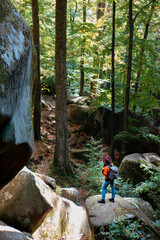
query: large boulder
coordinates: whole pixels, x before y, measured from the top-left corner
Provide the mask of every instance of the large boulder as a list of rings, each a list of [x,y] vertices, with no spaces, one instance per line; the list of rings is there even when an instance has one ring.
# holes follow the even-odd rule
[[[36,174],[24,167],[16,176],[13,180],[4,187],[0,192],[0,220],[1,220],[10,226],[15,228],[21,231],[32,233],[32,237],[37,240],[46,240],[51,239],[53,240],[62,239],[64,235],[68,240],[83,240],[81,239],[95,240],[94,236],[91,230],[87,214],[85,208],[77,206],[75,203],[56,194],[41,178],[43,176],[38,177]],[[72,200],[74,195],[75,202],[77,196],[72,193]],[[2,234],[5,234],[3,230],[2,228]],[[48,178],[47,181],[48,184]]]
[[[159,155],[149,153],[147,154],[143,154],[136,153],[132,154],[125,156],[120,165],[119,170],[119,176],[124,180],[130,179],[133,183],[133,184],[137,184],[138,183],[146,180],[150,175],[147,175],[145,171],[140,167],[142,163],[143,164],[147,165],[150,169],[154,171],[158,171],[158,167],[157,166],[160,162],[160,157],[157,156]]]
[[[98,195],[92,196],[86,199],[86,207],[88,211],[89,217],[95,231],[95,232],[99,232],[100,227],[109,225],[118,217],[125,216],[129,216],[129,218],[136,218],[143,222],[152,228],[152,221],[155,220],[154,217],[154,212],[150,204],[140,199],[130,198],[123,198],[117,195],[116,194],[115,202],[113,203],[108,201],[110,194],[106,194],[106,204],[102,204],[98,203],[98,200],[101,199],[101,195]]]
[[[68,105],[68,116],[70,120],[74,123],[83,125],[81,127],[86,133],[95,137],[99,137],[103,139],[107,144],[110,144],[111,138],[111,128],[112,114],[111,110],[103,107],[97,109],[92,107],[74,104]],[[139,114],[129,112],[129,116],[131,117],[132,121],[129,125],[133,126],[132,130],[132,134],[133,138],[131,139],[127,139],[126,146],[126,152],[129,153],[140,152],[138,153],[150,152],[154,152],[158,154],[160,153],[160,142],[155,140],[151,138],[149,134],[159,135],[160,131],[159,128],[152,124],[143,116]],[[122,131],[123,131],[123,127],[124,111],[120,111],[115,113],[115,134],[117,134]],[[139,127],[145,127],[148,129],[148,138],[142,134],[139,134]],[[120,151],[122,143],[122,139],[120,139],[115,141],[114,145],[116,149]]]
[[[49,213],[40,227],[35,231],[33,235],[32,235],[35,240],[46,240],[50,239],[55,240],[59,239],[80,240],[82,239],[95,240],[93,232],[91,230],[85,208],[77,206],[76,204],[71,201],[64,198],[58,197],[53,200],[55,208]]]
[[[89,113],[90,107],[88,106],[74,104],[70,104],[68,107],[68,119],[72,122],[78,124],[83,124],[87,121],[89,117]]]
[[[16,229],[9,226],[1,226],[0,224],[0,239],[3,240],[33,240],[32,236],[26,233],[23,233]]]
[[[141,155],[146,159],[147,163],[148,162],[158,167],[160,166],[160,158],[157,154],[153,153],[146,153]]]
[[[87,162],[88,160],[88,156],[87,156],[89,153],[89,149],[70,149],[70,153],[73,158],[76,159],[83,160]]]
[[[52,178],[46,175],[38,173],[34,173],[37,174],[35,175],[41,178],[51,189],[55,190],[56,188],[56,183],[55,179]]]
[[[25,166],[8,185],[6,185],[0,192],[0,219],[5,222],[5,223],[22,231],[27,231],[25,232],[33,233],[39,226],[43,221],[48,212],[52,210],[53,206],[52,201],[52,197],[56,194],[45,184],[43,180],[42,180],[29,170]]]
[[[29,159],[31,155],[33,147],[32,115],[31,110],[31,97],[30,83],[32,52],[32,39],[29,27],[24,19],[20,15],[9,0],[1,0],[0,3],[0,71],[0,187],[1,187],[10,181],[25,164]]]
[[[67,98],[67,103],[70,104],[86,105],[88,105],[91,100],[91,98],[87,96],[80,96],[76,97],[68,95]]]
[[[78,190],[76,188],[72,187],[70,188],[61,188],[60,191],[60,196],[69,200],[74,201],[72,202],[77,203],[78,202],[79,194]]]

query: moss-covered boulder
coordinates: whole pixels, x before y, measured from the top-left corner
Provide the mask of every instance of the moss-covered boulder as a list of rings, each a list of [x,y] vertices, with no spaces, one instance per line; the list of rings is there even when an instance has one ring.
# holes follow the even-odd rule
[[[16,174],[25,164],[31,156],[33,145],[32,117],[31,110],[31,97],[30,83],[32,51],[32,39],[29,27],[25,20],[20,15],[9,0],[1,0],[0,3],[0,71],[0,188],[12,179]]]
[[[135,153],[133,154],[132,154],[125,156],[120,165],[119,170],[119,175],[123,180],[127,180],[128,179],[132,180],[133,184],[137,184],[138,183],[146,180],[150,175],[147,175],[143,168],[142,169],[141,164],[144,164],[154,171],[158,171],[157,164],[158,166],[160,159],[158,156],[159,155],[149,153],[147,154],[143,154]],[[157,165],[155,165],[156,162]]]
[[[72,122],[76,124],[80,124],[84,125],[88,119],[89,117],[89,112],[91,108],[89,106],[74,104],[70,104],[68,107],[68,119]]]

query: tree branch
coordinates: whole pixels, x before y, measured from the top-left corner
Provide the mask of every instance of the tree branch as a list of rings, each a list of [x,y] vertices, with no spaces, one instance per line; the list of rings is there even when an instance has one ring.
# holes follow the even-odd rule
[[[156,0],[153,0],[141,8],[139,12],[138,11],[133,20],[133,24],[134,22],[141,11],[152,3],[156,2]]]

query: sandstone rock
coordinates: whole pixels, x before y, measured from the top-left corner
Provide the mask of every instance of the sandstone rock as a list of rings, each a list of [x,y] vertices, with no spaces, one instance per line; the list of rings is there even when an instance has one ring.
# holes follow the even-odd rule
[[[0,3],[0,71],[0,188],[11,180],[26,163],[29,159],[31,155],[33,147],[32,115],[31,106],[31,100],[30,79],[32,51],[32,39],[29,27],[25,20],[20,15],[9,0],[1,0]]]
[[[0,239],[3,240],[31,240],[33,239],[31,235],[23,233],[16,229],[8,226],[1,226],[0,224]]]
[[[86,161],[87,163],[88,160],[88,156],[87,158],[86,154],[89,154],[89,150],[87,149],[71,149],[70,152],[73,157],[74,158]]]
[[[112,115],[111,110],[103,107],[96,109],[91,109],[93,110],[83,122],[83,130],[90,135],[94,137],[99,137],[103,139],[107,144],[110,144],[111,138],[111,127]],[[154,152],[158,154],[160,153],[160,143],[157,141],[155,141],[151,138],[146,139],[145,137],[139,135],[137,130],[137,134],[133,134],[134,136],[137,135],[137,138],[129,140],[126,144],[126,151],[128,154],[137,152],[139,153],[150,152]],[[145,117],[139,114],[131,113],[130,111],[129,115],[132,119],[132,126],[138,129],[141,127],[145,127],[148,129],[149,133],[157,135],[160,133],[160,129],[151,124],[149,122]],[[122,131],[123,131],[123,125],[124,111],[120,111],[115,113],[115,135]],[[114,141],[114,145],[117,150],[120,151],[121,149],[122,140],[121,139]],[[78,112],[74,111],[74,119],[76,119],[76,113],[78,117]]]
[[[146,155],[142,155],[138,153],[133,153],[135,154],[132,154],[125,156],[120,165],[119,170],[119,176],[123,178],[122,179],[126,181],[129,178],[135,184],[139,183],[140,182],[145,181],[147,178],[147,176],[143,169],[140,166],[140,164],[147,164],[152,170],[157,171],[157,167],[154,164],[147,160],[148,156],[147,154],[145,158],[143,157]]]
[[[77,189],[72,187],[73,188],[61,188],[61,194],[60,195],[65,198],[74,202],[74,203],[78,202],[79,194],[78,190]]]
[[[22,231],[27,231],[25,232],[33,233],[39,226],[43,221],[48,212],[52,210],[53,206],[52,201],[52,197],[56,195],[42,180],[25,167],[24,167],[9,184],[6,185],[0,192],[0,219],[5,222],[5,223]]]
[[[142,214],[142,217],[144,212],[145,215],[145,221],[149,226],[152,220],[153,222],[155,219],[153,215],[154,212],[152,207],[151,204],[146,201],[143,200],[138,198],[124,198],[124,200],[125,200],[131,204],[131,205],[136,207],[138,211],[139,208],[139,210]]]
[[[94,236],[89,225],[88,218],[86,212],[86,210],[82,207],[77,206],[75,203],[64,198],[59,197],[53,199],[53,205],[56,206],[47,216],[41,226],[36,230],[32,236],[35,240],[50,240],[50,239],[54,240],[61,239],[65,238],[63,239],[76,240],[84,239],[91,240],[95,240]]]
[[[6,224],[2,221],[0,219],[0,226],[7,226],[7,224]]]
[[[85,105],[85,104],[88,105],[88,104],[91,100],[91,98],[87,96],[80,96],[76,97],[68,96],[67,99],[68,97],[67,102],[68,104],[72,104]]]
[[[68,106],[68,119],[72,122],[78,124],[84,124],[84,122],[88,119],[89,115],[89,113],[90,107],[88,106],[72,104]]]
[[[145,161],[149,162],[154,165],[158,167],[160,166],[160,158],[157,154],[153,153],[146,153],[141,155],[147,160]]]
[[[35,172],[36,176],[37,176],[41,178],[48,186],[54,190],[56,189],[56,183],[55,179],[52,178],[48,176],[42,174],[36,173]]]
[[[131,218],[137,218],[149,226],[152,227],[152,222],[154,219],[154,212],[150,204],[142,200],[133,198],[128,198],[130,199],[119,197],[121,196],[116,195],[115,202],[115,203],[110,202],[107,200],[111,197],[110,194],[106,194],[106,204],[101,204],[97,202],[100,198],[101,200],[101,195],[97,195],[89,197],[86,201],[86,205],[91,222],[95,230],[102,226],[106,226],[110,224],[118,217],[127,215]]]

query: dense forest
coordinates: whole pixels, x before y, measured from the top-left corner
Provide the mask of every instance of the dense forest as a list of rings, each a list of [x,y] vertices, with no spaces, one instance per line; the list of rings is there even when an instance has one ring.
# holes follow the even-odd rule
[[[132,153],[127,144],[131,145],[139,139],[145,139],[148,144],[158,146],[156,154],[160,155],[160,109],[160,69],[159,65],[160,59],[160,30],[159,26],[160,20],[160,8],[158,0],[127,0],[94,0],[11,0],[14,5],[30,26],[33,38],[32,77],[33,90],[32,97],[34,136],[36,147],[44,141],[43,129],[45,125],[44,111],[51,114],[42,108],[41,101],[44,95],[55,100],[55,125],[47,126],[56,128],[49,133],[54,135],[54,153],[49,170],[51,177],[55,175],[60,185],[73,185],[81,190],[85,198],[94,194],[98,194],[101,188],[101,172],[102,164],[99,160],[107,150],[116,164],[120,166],[122,159],[128,154]],[[125,181],[118,177],[115,182],[117,194],[123,197],[139,197],[150,202],[155,210],[155,218],[152,231],[136,220],[132,221],[124,218],[118,218],[115,226],[110,224],[109,233],[104,228],[99,230],[100,235],[99,239],[138,239],[145,240],[154,239],[159,236],[160,222],[159,190],[160,182],[159,168],[160,164],[156,165],[156,171],[142,164],[143,169],[147,177],[144,181],[136,182],[128,177]],[[68,123],[67,103],[69,98],[86,97],[87,101],[83,104],[90,107],[89,116],[96,110],[100,111],[110,111],[110,119],[109,126],[110,132],[108,142],[104,139],[83,132],[83,144],[78,148],[85,148],[83,163],[78,161],[78,167],[75,161],[70,161],[71,128],[79,129],[79,124]],[[132,125],[135,120],[133,116],[142,116],[150,125]],[[123,111],[122,124],[122,129],[118,129],[116,118]],[[129,225],[131,226],[126,235],[121,234]],[[42,152],[40,148],[39,161],[43,160]],[[30,163],[32,170],[34,162],[31,158]],[[81,136],[79,132],[79,145],[81,142]],[[52,147],[52,141],[48,145]]]

